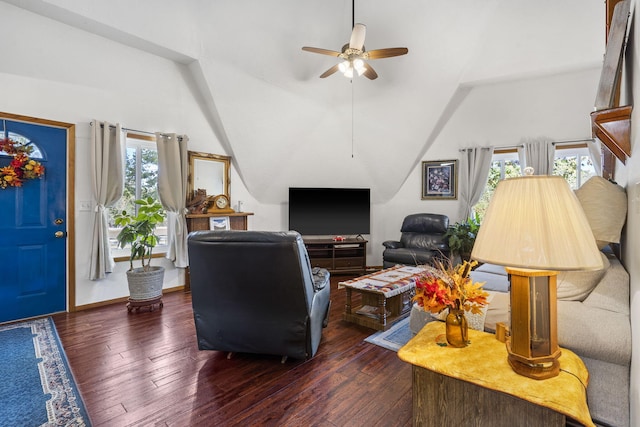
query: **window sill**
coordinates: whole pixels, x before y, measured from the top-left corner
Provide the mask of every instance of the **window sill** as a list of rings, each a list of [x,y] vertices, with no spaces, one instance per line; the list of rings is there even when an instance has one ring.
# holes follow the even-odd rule
[[[130,257],[128,256],[115,256],[114,259],[115,262],[120,262],[129,261]],[[159,253],[154,253],[152,256],[152,258],[161,258],[165,256],[166,254],[166,252],[157,252]]]

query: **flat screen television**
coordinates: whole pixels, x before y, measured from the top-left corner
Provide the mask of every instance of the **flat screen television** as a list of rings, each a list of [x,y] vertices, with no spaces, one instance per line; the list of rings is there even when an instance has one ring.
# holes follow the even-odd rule
[[[299,188],[291,187],[289,191],[289,229],[297,231],[304,236],[318,236],[322,235],[347,237],[351,235],[370,234],[370,189],[356,188]]]

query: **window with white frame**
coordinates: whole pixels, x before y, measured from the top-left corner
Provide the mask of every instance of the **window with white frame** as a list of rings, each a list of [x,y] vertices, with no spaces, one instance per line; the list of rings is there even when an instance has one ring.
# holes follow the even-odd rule
[[[114,224],[114,214],[123,210],[131,213],[136,212],[137,206],[133,201],[150,196],[159,201],[157,186],[158,176],[158,153],[155,138],[128,133],[126,140],[125,181],[123,196],[115,205],[110,208],[109,227],[109,239],[113,255],[117,257],[129,256],[130,252],[128,248],[123,249],[119,248],[116,238],[121,229]],[[154,254],[159,254],[167,251],[167,229],[166,222],[157,227],[156,232],[160,243],[154,248]]]
[[[596,175],[594,166],[586,144],[574,144],[572,145],[556,145],[553,175],[563,176],[574,190],[578,188],[591,177]],[[502,150],[496,149],[493,154],[491,167],[485,190],[479,201],[473,208],[475,214],[479,222],[481,222],[497,185],[500,180],[521,175],[520,163],[516,149],[508,149]]]

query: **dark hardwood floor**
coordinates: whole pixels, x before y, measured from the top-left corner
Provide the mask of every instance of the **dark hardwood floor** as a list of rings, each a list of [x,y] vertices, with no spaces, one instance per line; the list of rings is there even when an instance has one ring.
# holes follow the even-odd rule
[[[289,360],[283,365],[277,356],[238,354],[228,361],[225,353],[197,350],[190,294],[176,292],[164,295],[164,309],[128,314],[123,303],[74,313],[58,314],[53,317],[93,426],[386,426],[411,426],[411,366],[399,360],[395,352],[362,341],[375,331],[340,320],[345,301],[344,290],[337,290],[337,280],[345,280],[344,276],[332,277],[332,304],[329,323],[316,356],[308,361]]]

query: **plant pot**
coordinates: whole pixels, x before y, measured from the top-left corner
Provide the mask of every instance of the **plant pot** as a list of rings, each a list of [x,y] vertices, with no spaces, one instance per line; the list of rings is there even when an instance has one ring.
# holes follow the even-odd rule
[[[143,301],[157,299],[162,296],[162,292],[164,273],[164,267],[159,266],[155,266],[144,272],[143,268],[136,268],[131,271],[127,271],[127,277],[130,295],[130,301]]]

